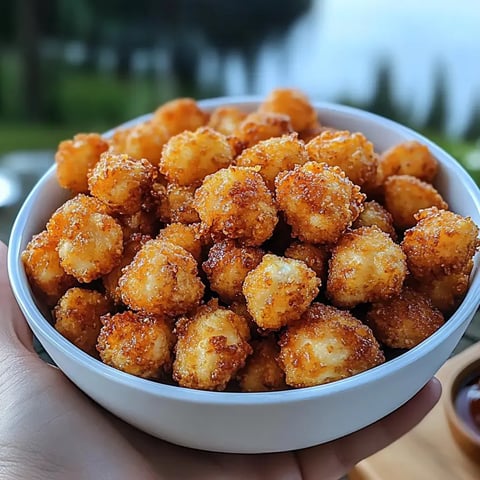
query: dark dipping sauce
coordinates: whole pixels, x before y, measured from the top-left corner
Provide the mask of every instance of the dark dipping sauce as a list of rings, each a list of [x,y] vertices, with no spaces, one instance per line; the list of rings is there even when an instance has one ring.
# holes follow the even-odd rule
[[[476,435],[480,437],[480,376],[477,375],[461,386],[458,391],[455,402],[455,408],[459,416],[464,422]]]

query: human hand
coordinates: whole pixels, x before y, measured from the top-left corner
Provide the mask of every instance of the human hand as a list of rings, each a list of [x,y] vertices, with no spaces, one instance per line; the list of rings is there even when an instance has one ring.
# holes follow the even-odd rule
[[[11,292],[6,271],[6,247],[0,242],[0,360],[2,367],[0,374],[0,472],[0,478],[71,479],[153,479],[157,478],[202,479],[336,479],[346,473],[360,460],[383,448],[411,429],[423,418],[440,398],[440,383],[434,379],[408,403],[384,419],[362,430],[335,441],[302,451],[263,455],[239,455],[208,453],[175,446],[146,435],[116,419],[96,405],[84,395],[58,370],[41,361],[32,348],[32,336]]]

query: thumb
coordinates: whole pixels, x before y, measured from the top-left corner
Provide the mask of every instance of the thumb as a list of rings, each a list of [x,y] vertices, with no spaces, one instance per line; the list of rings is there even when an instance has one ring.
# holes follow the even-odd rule
[[[0,347],[4,347],[15,351],[19,354],[33,352],[33,347],[32,334],[18,306],[11,289],[7,272],[7,247],[0,241]]]

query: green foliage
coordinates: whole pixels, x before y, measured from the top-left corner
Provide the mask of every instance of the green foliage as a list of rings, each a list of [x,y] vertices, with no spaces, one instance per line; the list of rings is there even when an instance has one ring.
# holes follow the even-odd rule
[[[446,82],[445,69],[440,66],[438,66],[434,78],[435,84],[429,113],[425,122],[425,127],[442,131],[445,127],[446,123],[448,106],[447,105],[448,92]]]
[[[471,140],[476,141],[480,140],[480,100],[476,100],[478,101],[474,103],[473,112],[467,127],[463,135],[466,140]]]

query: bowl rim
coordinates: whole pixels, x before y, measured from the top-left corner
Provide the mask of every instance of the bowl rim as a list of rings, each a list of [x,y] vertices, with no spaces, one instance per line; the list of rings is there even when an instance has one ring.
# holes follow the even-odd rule
[[[314,397],[321,397],[351,389],[359,389],[375,380],[377,381],[391,374],[402,366],[411,364],[436,348],[441,342],[442,338],[454,332],[469,315],[473,316],[480,303],[480,272],[477,266],[467,294],[458,308],[441,328],[417,346],[382,364],[350,377],[323,385],[271,392],[219,392],[199,390],[165,384],[142,378],[120,371],[92,357],[75,346],[59,333],[55,329],[43,315],[35,303],[21,260],[21,247],[22,233],[28,222],[31,208],[40,198],[40,194],[45,183],[52,179],[56,168],[54,163],[38,181],[20,208],[11,231],[9,243],[7,267],[13,293],[32,330],[37,330],[62,353],[91,372],[107,378],[114,382],[157,396],[188,403],[221,405],[280,404],[298,401],[305,401]],[[330,102],[311,102],[317,112],[330,112],[334,114],[346,114],[360,120],[379,122],[384,126],[399,132],[428,146],[433,155],[455,171],[480,215],[480,190],[465,169],[450,155],[429,139],[409,128],[394,121],[361,109]],[[204,109],[212,109],[219,106],[242,106],[246,108],[257,106],[264,98],[257,96],[241,96],[237,97],[221,97],[199,100],[198,105]],[[137,117],[107,131],[102,135],[107,138],[117,129],[132,126],[153,117],[151,113]]]

